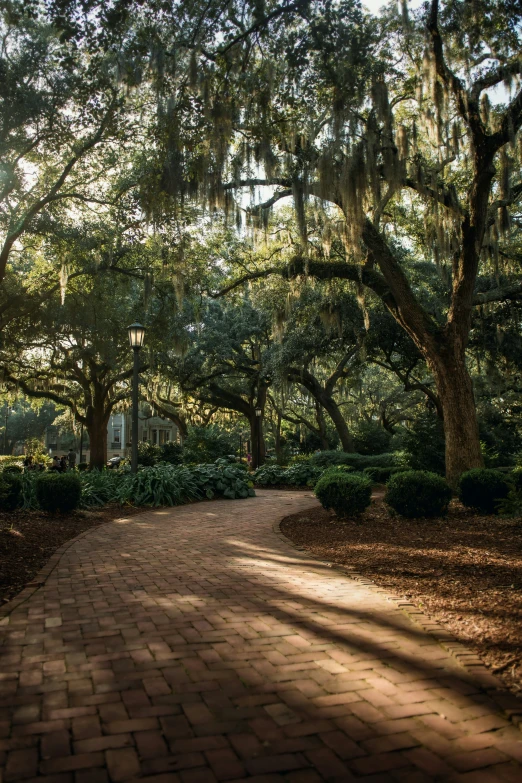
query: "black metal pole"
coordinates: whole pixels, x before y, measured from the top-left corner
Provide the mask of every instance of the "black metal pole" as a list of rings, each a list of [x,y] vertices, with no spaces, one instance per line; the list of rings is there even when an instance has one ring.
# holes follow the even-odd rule
[[[257,431],[257,466],[255,467],[259,468],[260,467],[261,445],[261,416],[258,416],[257,419],[258,424]]]
[[[83,459],[83,423],[81,423],[80,442],[80,444],[79,463],[82,463]]]
[[[5,416],[4,440],[4,450],[3,448],[4,454],[8,455],[7,454],[7,428],[8,418],[9,408],[7,408]]]
[[[138,466],[138,401],[139,371],[139,348],[134,347],[133,385],[132,392],[132,425],[131,448],[131,472],[136,474]]]

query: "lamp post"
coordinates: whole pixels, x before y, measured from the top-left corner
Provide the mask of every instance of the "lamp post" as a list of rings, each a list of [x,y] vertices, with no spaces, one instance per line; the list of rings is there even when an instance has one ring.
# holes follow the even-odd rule
[[[138,465],[138,406],[139,374],[139,351],[143,345],[145,333],[145,327],[138,323],[133,323],[128,328],[129,341],[134,353],[133,375],[132,396],[132,423],[131,446],[131,472],[136,474]]]
[[[262,418],[262,410],[260,407],[256,407],[255,412],[257,424],[256,431],[257,429],[257,435],[256,458],[256,468],[260,467],[261,448]]]

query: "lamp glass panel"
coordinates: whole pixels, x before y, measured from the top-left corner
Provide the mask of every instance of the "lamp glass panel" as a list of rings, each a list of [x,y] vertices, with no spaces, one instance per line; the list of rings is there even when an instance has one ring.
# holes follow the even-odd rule
[[[145,328],[141,324],[135,323],[128,327],[129,339],[131,347],[141,348],[144,342]]]

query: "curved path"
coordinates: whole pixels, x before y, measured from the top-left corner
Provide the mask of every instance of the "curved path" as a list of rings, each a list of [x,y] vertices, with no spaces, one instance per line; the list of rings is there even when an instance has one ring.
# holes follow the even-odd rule
[[[73,541],[41,587],[9,606],[10,614],[0,621],[0,780],[57,783],[104,783],[139,779],[161,783],[192,783],[249,779],[258,783],[332,781],[521,781],[522,737],[471,673],[376,587],[349,578],[302,554],[273,531],[273,524],[285,515],[311,506],[316,501],[300,492],[261,491],[256,498],[240,501],[222,501],[151,512],[106,524]]]

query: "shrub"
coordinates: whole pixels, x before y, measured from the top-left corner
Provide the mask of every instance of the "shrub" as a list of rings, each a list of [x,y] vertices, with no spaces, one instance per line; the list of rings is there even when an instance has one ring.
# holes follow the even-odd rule
[[[366,455],[381,454],[388,451],[390,446],[391,436],[381,425],[374,421],[372,422],[360,421],[356,429],[353,434],[354,446],[359,454]]]
[[[326,509],[333,509],[338,517],[358,516],[370,505],[372,486],[371,482],[367,477],[360,475],[352,475],[344,471],[332,471],[321,477],[315,487],[315,493],[322,506]]]
[[[82,462],[77,465],[79,472],[87,471],[89,467],[89,464],[86,462]]]
[[[255,495],[252,482],[242,466],[230,464],[227,460],[219,459],[213,464],[199,465],[191,468],[191,473],[201,494],[211,499],[217,496],[232,499],[244,498]]]
[[[208,464],[213,462],[220,457],[224,457],[232,453],[237,449],[236,440],[231,434],[223,432],[220,428],[214,425],[208,426],[193,426],[189,428],[188,434],[183,443],[183,462],[186,464],[194,463],[203,464]]]
[[[182,504],[201,497],[196,481],[191,471],[186,467],[163,464],[140,469],[136,474],[127,473],[121,474],[121,479],[115,488],[115,495],[114,499],[123,504],[130,504],[140,506],[173,506]]]
[[[22,477],[16,473],[4,470],[0,477],[0,510],[5,511],[12,511],[23,504],[23,494]]]
[[[140,441],[138,444],[138,465],[149,467],[157,464],[161,457],[161,452],[160,447],[148,442]]]
[[[287,468],[284,472],[284,483],[291,486],[313,487],[322,474],[323,472],[322,468],[313,465],[308,462],[293,465]]]
[[[284,483],[284,476],[287,469],[279,465],[267,465],[265,464],[253,472],[252,477],[255,483],[261,486],[279,485]]]
[[[406,471],[404,467],[383,467],[371,466],[369,467],[365,467],[363,471],[374,483],[386,483],[393,474]]]
[[[408,518],[423,517],[433,517],[446,514],[452,492],[450,487],[444,478],[435,473],[424,471],[404,471],[391,476],[388,482],[384,501],[400,514]]]
[[[9,465],[8,465],[4,468],[3,473],[19,473],[17,474],[23,473],[23,469],[20,465],[13,464]]]
[[[463,505],[476,509],[489,515],[497,512],[499,502],[506,498],[510,490],[508,477],[499,471],[492,469],[475,468],[462,474],[459,483],[459,497]]]
[[[80,478],[82,490],[81,497],[81,507],[86,508],[97,506],[102,506],[109,502],[113,502],[117,497],[123,473],[115,470],[95,470],[89,471],[82,471]]]
[[[393,444],[396,449],[404,452],[405,461],[408,468],[415,470],[420,470],[433,472],[443,475],[445,471],[445,440],[442,422],[434,411],[426,411],[417,417],[409,428],[402,428],[393,438]],[[381,463],[370,463],[377,465]]]
[[[322,474],[323,472],[322,468],[312,465],[308,462],[303,462],[292,465],[287,468],[282,467],[278,465],[264,465],[256,470],[253,475],[254,481],[261,486],[280,485],[306,487],[312,487]]]
[[[392,453],[386,453],[375,455],[364,455],[333,450],[331,451],[324,451],[313,454],[310,459],[310,464],[324,468],[342,464],[351,466],[355,470],[363,470],[366,466],[387,467],[395,466],[395,455]]]
[[[50,513],[60,512],[65,513],[73,510],[79,506],[81,498],[81,482],[79,476],[73,473],[66,473],[62,474],[55,472],[50,472],[39,475],[36,480],[36,498],[41,509]]]
[[[183,460],[183,449],[181,445],[172,441],[170,441],[160,446],[160,459],[165,462],[175,465],[181,464]]]

